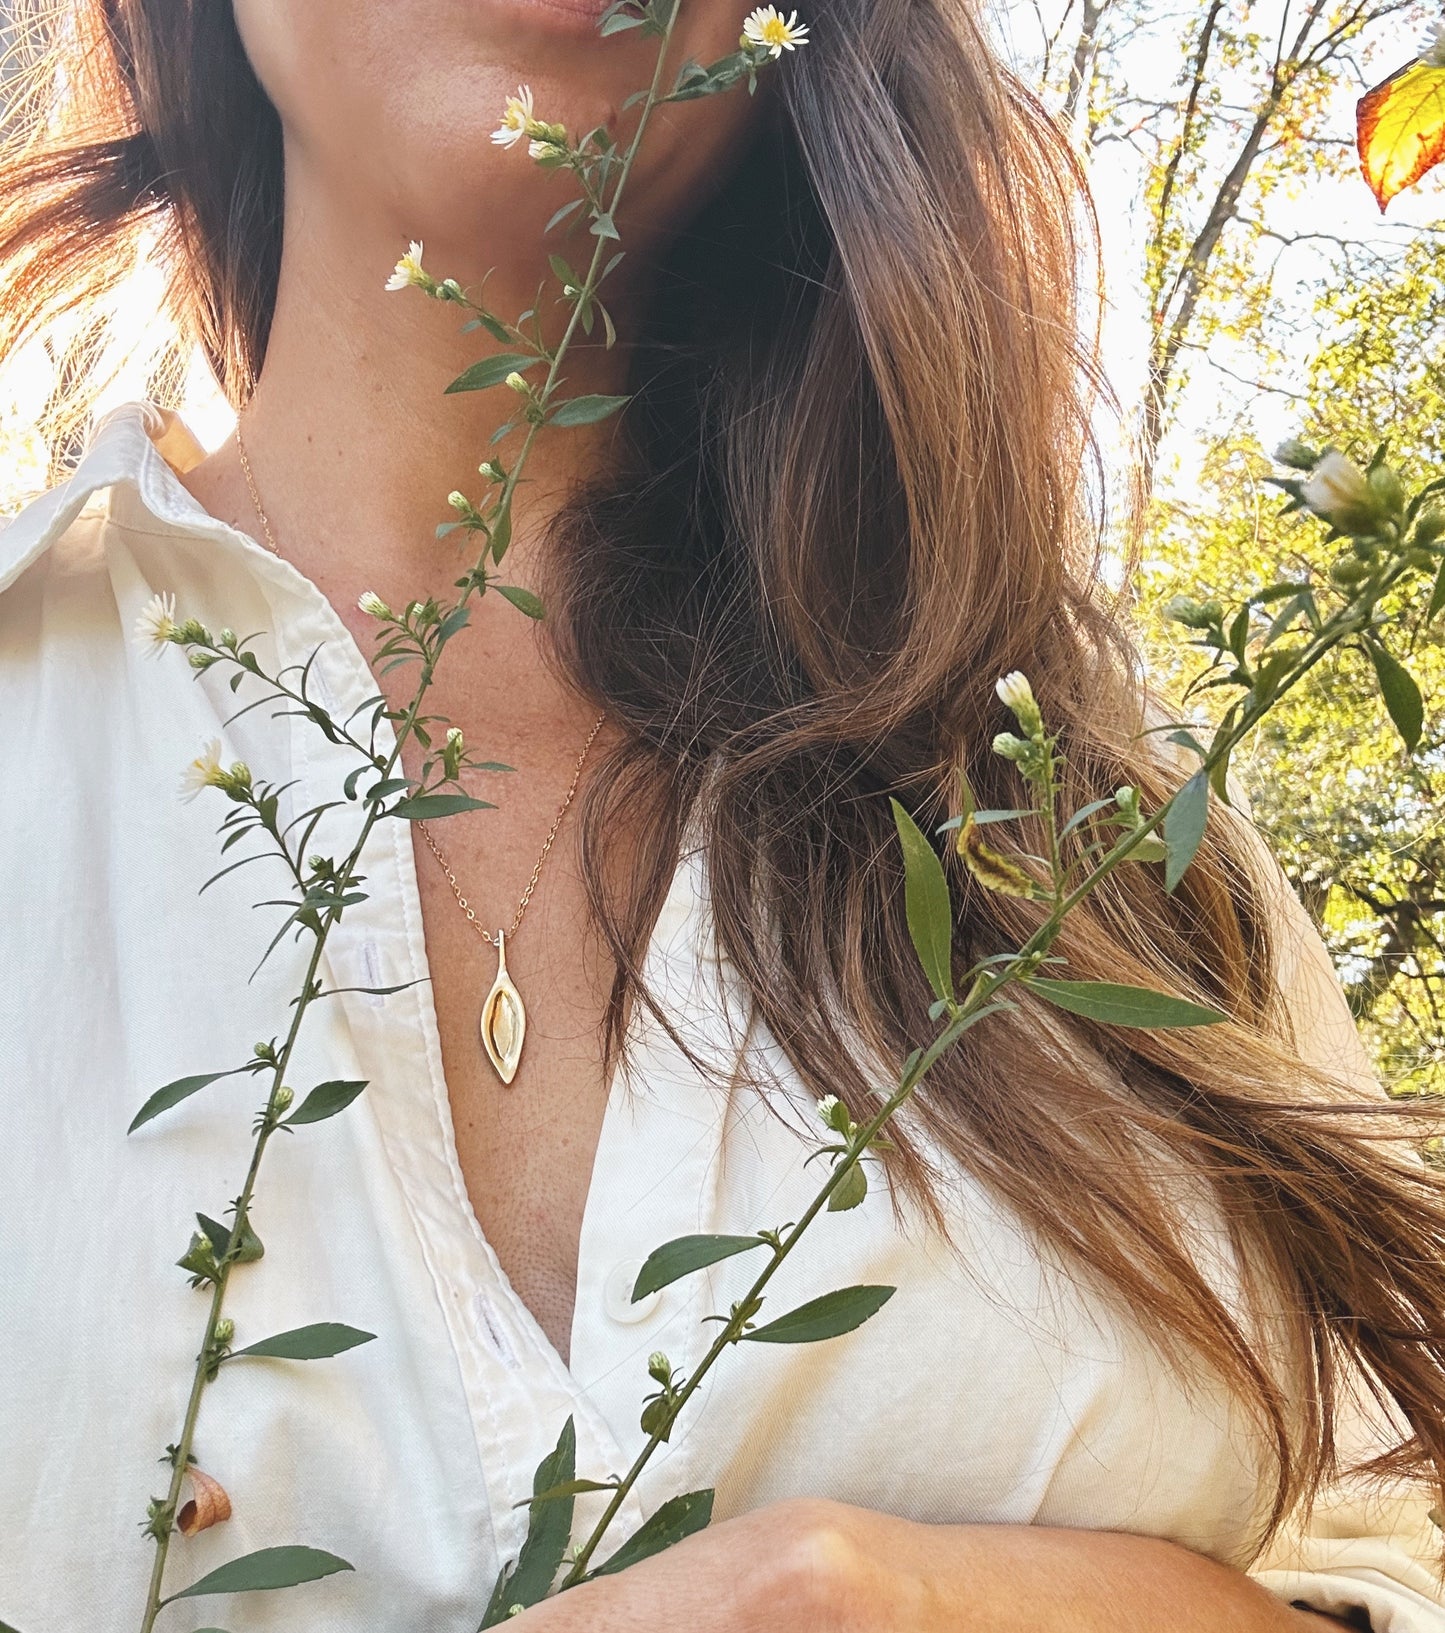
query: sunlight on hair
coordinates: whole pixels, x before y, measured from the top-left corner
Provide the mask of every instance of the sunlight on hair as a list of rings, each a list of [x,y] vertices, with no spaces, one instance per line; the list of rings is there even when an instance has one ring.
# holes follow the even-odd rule
[[[46,423],[51,404],[66,375],[82,369],[98,382],[92,410],[92,425],[111,409],[133,400],[156,399],[177,410],[208,451],[224,441],[234,427],[235,415],[225,400],[199,346],[182,355],[174,324],[165,311],[168,274],[152,237],[143,245],[134,269],[104,301],[93,302],[55,322],[0,364],[0,515],[10,515],[46,489],[76,457],[79,447],[55,445]]]

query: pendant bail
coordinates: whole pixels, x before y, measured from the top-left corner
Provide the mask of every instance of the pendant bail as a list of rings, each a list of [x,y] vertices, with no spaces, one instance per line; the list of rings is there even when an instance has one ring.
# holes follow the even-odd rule
[[[495,981],[482,1007],[479,1027],[482,1044],[493,1067],[504,1084],[511,1084],[518,1068],[526,1029],[526,1011],[519,992],[508,974],[505,957],[505,931],[497,932],[498,967]]]

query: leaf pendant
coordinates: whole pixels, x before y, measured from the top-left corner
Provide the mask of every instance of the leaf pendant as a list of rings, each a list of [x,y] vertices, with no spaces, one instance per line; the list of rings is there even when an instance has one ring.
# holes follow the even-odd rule
[[[480,1037],[488,1058],[504,1084],[511,1084],[517,1070],[525,1036],[526,1014],[521,996],[508,974],[505,959],[505,934],[498,931],[498,968],[495,981],[482,1007],[480,1021]]]

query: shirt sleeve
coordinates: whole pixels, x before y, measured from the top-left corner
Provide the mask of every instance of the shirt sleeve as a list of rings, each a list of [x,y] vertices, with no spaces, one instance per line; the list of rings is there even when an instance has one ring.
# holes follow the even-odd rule
[[[1431,1498],[1423,1486],[1350,1476],[1320,1493],[1308,1518],[1284,1527],[1249,1571],[1264,1587],[1290,1603],[1339,1618],[1343,1623],[1375,1633],[1445,1633],[1445,1596],[1440,1565],[1445,1536],[1431,1518]],[[1279,978],[1288,1002],[1301,1056],[1370,1095],[1383,1092],[1352,1018],[1329,953],[1304,908],[1261,839],[1260,849],[1266,889],[1279,904],[1274,920],[1279,946]],[[1342,1467],[1364,1462],[1386,1437],[1377,1411],[1358,1400],[1347,1411],[1342,1401],[1339,1435]]]
[[[1438,1563],[1443,1538],[1429,1516],[1429,1497],[1420,1488],[1350,1479],[1321,1494],[1306,1524],[1284,1527],[1249,1573],[1270,1592],[1297,1606],[1335,1616],[1346,1624],[1376,1633],[1445,1633],[1445,1608]]]

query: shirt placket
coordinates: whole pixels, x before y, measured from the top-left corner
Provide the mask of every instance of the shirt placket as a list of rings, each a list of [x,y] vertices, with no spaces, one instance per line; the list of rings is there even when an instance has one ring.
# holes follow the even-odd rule
[[[512,1287],[472,1211],[457,1156],[433,1002],[428,984],[425,942],[409,829],[401,820],[383,820],[373,828],[360,859],[367,899],[346,909],[328,937],[326,958],[331,984],[339,988],[410,985],[384,997],[357,990],[339,994],[363,1069],[373,1079],[363,1102],[376,1122],[392,1173],[401,1186],[453,1349],[471,1419],[492,1534],[488,1540],[499,1562],[515,1558],[526,1528],[526,1510],[513,1506],[530,1493],[535,1466],[551,1450],[568,1414],[576,1421],[579,1467],[615,1469],[623,1455],[610,1431]],[[376,690],[373,678],[345,628],[318,607],[281,630],[292,663],[325,642],[310,672],[316,700],[340,719]],[[328,742],[306,719],[293,717],[293,814],[335,797],[355,762],[354,752]],[[395,739],[385,720],[377,728],[377,749],[389,755]],[[362,808],[348,805],[351,833]]]

